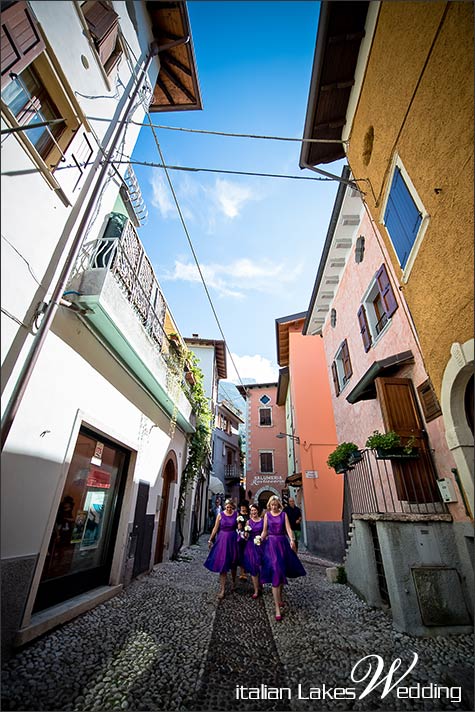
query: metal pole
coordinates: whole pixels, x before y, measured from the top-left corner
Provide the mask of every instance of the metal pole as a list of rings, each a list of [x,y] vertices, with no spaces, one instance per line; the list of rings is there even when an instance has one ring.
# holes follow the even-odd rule
[[[109,149],[103,161],[100,173],[91,194],[57,283],[45,311],[44,316],[22,368],[3,416],[1,427],[1,446],[2,452],[19,407],[59,305],[73,267],[82,244],[84,233],[106,174],[109,169],[109,165],[123,129],[153,58],[157,55],[160,49],[157,44],[153,43],[144,64],[141,75],[131,95],[122,118],[118,122],[118,126]]]

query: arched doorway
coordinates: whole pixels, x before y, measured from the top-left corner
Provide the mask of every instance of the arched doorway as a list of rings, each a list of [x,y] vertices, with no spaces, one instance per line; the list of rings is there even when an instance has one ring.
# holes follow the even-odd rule
[[[254,499],[258,498],[257,499],[259,507],[261,511],[265,511],[269,498],[274,495],[278,496],[280,498],[279,492],[273,488],[265,488],[267,489],[258,490],[255,495]]]
[[[155,551],[154,564],[160,563],[163,559],[163,552],[169,505],[170,486],[176,479],[176,466],[173,458],[169,456],[162,475],[163,481],[161,501],[157,537]]]
[[[453,455],[462,484],[465,491],[466,506],[473,507],[474,485],[474,474],[473,451],[474,447],[473,432],[473,413],[472,409],[473,397],[474,339],[470,339],[463,344],[453,343],[451,349],[451,357],[444,372],[441,390],[441,404],[446,430],[447,443]]]

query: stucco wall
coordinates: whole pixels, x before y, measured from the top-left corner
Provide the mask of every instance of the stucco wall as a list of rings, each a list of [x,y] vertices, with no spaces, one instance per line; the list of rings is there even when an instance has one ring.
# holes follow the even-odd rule
[[[247,443],[246,466],[246,494],[250,489],[254,495],[258,491],[270,484],[281,496],[281,491],[285,486],[285,480],[287,476],[287,459],[286,438],[282,439],[275,438],[277,434],[285,431],[285,406],[276,405],[277,383],[267,386],[254,386],[248,389],[247,404]],[[265,393],[271,399],[267,405],[272,407],[272,426],[259,426],[259,409],[262,405],[259,400]],[[274,454],[274,474],[260,474],[259,450],[272,450]]]
[[[453,342],[464,343],[473,333],[473,3],[382,2],[365,78],[351,133],[348,157],[354,176],[370,178],[372,190],[367,187],[366,199],[374,219],[382,224],[385,192],[388,188],[390,162],[397,151],[430,218],[428,226],[413,267],[403,289],[418,331],[428,372],[439,397],[442,377]],[[371,124],[374,128],[373,150],[368,166],[363,163],[364,136]],[[401,277],[401,270],[386,231],[382,226],[382,232],[397,273]]]

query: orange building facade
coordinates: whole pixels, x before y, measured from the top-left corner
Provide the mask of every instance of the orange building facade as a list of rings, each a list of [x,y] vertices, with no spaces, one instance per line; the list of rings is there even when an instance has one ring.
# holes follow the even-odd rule
[[[276,320],[278,362],[281,367],[277,402],[286,407],[287,443],[291,455],[288,459],[289,484],[297,487],[297,500],[303,511],[304,541],[309,549],[323,558],[333,561],[341,561],[344,553],[344,536],[342,522],[343,500],[343,478],[326,465],[327,456],[336,448],[337,438],[330,388],[327,373],[323,340],[302,335],[306,312]]]

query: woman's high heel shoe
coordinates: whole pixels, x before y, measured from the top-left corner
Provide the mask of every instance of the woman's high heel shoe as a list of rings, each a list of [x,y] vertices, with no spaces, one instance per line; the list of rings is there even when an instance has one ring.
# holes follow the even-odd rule
[[[253,598],[251,599],[257,599],[259,595],[258,593],[253,593],[251,597]]]
[[[282,616],[281,615],[277,615],[276,613],[275,618],[276,621],[280,621],[282,620]]]

